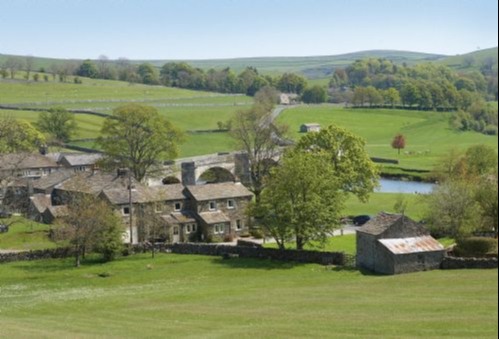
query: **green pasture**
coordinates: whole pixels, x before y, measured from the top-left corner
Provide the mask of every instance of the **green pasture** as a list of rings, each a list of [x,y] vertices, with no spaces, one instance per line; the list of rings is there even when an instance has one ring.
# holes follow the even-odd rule
[[[425,200],[425,195],[408,194],[386,193],[371,193],[368,203],[364,203],[360,201],[354,196],[350,195],[346,203],[345,209],[342,214],[346,216],[365,215],[369,215],[374,216],[381,212],[395,213],[394,207],[398,199],[402,197],[407,204],[406,215],[416,220],[420,220],[424,218],[426,209]]]
[[[102,264],[94,262],[77,269],[72,267],[73,259],[20,262],[0,265],[0,338],[162,338],[166,337],[215,338],[350,338],[354,337],[369,338],[458,338],[498,338],[498,281],[497,270],[468,270],[434,271],[394,276],[376,276],[349,269],[329,268],[320,265],[284,263],[264,260],[238,259],[225,260],[215,257],[162,254],[151,260],[149,253],[120,259],[112,263]]]
[[[9,229],[9,232],[0,234],[0,250],[33,250],[53,248],[58,246],[48,238],[50,226],[48,225],[42,224],[20,217],[13,217],[13,219],[0,219],[0,224],[13,222]]]
[[[449,113],[380,109],[355,109],[343,108],[332,105],[322,105],[320,106],[302,106],[292,109],[286,110],[279,119],[282,123],[289,124],[292,138],[297,139],[303,134],[299,133],[300,124],[309,123],[319,123],[324,127],[332,124],[336,124],[349,130],[363,137],[367,143],[367,150],[371,156],[395,159],[399,159],[401,168],[430,170],[442,155],[452,148],[465,149],[472,145],[479,144],[487,144],[497,148],[498,140],[497,136],[488,136],[474,132],[462,132],[452,129],[449,125]],[[397,150],[392,149],[391,144],[392,139],[398,133],[405,134],[407,143],[406,148],[399,157]]]

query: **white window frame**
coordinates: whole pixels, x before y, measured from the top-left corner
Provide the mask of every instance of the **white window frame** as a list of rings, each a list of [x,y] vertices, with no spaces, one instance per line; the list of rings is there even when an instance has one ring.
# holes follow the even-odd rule
[[[122,214],[126,216],[129,216],[130,214],[130,207],[128,206],[126,206],[122,208]],[[128,210],[128,213],[125,211]]]
[[[231,199],[227,200],[227,208],[230,209],[235,209],[236,207],[236,203],[234,199]]]
[[[244,225],[242,221],[243,220],[236,220],[236,230],[239,231],[244,229]]]
[[[216,201],[210,201],[208,205],[209,211],[216,211],[217,209],[217,205]],[[213,208],[212,206],[213,204]]]
[[[190,234],[192,232],[192,228],[191,224],[186,224],[185,227],[185,232],[186,234]]]
[[[214,233],[217,234],[223,234],[225,233],[226,225],[224,224],[215,224],[214,227]]]
[[[174,205],[174,211],[178,212],[182,210],[182,206],[183,207],[181,202],[176,202]],[[179,208],[176,207],[179,206]]]

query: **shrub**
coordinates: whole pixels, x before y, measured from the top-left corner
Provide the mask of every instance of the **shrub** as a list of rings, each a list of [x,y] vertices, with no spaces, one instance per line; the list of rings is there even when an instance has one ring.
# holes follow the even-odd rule
[[[262,239],[264,238],[264,234],[262,230],[258,228],[254,228],[250,230],[250,235],[256,239]]]
[[[484,257],[488,255],[488,254],[497,253],[497,239],[492,238],[480,237],[471,237],[458,240],[457,245],[454,251],[457,256],[468,257]]]
[[[494,125],[487,125],[484,130],[484,134],[489,135],[498,135],[498,127]]]

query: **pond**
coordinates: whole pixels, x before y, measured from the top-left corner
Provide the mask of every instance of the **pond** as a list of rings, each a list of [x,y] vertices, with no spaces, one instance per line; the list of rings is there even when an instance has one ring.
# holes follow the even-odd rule
[[[419,194],[427,194],[431,193],[436,184],[410,181],[404,181],[389,179],[380,179],[380,187],[375,191],[382,193],[390,193]]]

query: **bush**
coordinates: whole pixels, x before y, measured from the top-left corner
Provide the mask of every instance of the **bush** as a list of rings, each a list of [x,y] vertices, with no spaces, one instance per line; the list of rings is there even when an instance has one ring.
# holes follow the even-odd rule
[[[483,133],[487,135],[494,135],[492,136],[498,135],[498,127],[494,125],[487,125],[485,128]]]
[[[471,237],[458,240],[457,245],[454,251],[456,256],[465,257],[484,257],[493,253],[497,253],[497,239],[492,238],[480,237]]]
[[[250,230],[250,235],[256,239],[263,239],[264,237],[264,233],[261,229],[257,228],[254,228]]]

